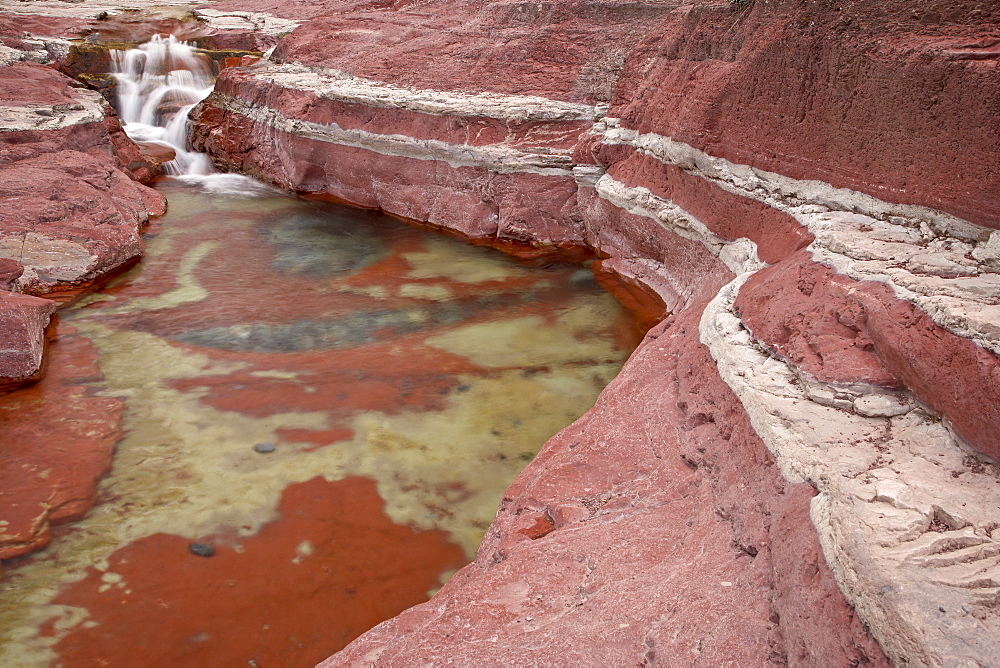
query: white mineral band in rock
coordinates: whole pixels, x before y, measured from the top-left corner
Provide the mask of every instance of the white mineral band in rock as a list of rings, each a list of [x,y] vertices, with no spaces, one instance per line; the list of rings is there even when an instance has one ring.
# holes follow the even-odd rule
[[[336,70],[311,68],[298,64],[268,65],[259,66],[253,77],[280,87],[307,92],[323,98],[370,107],[400,109],[441,116],[479,117],[518,121],[594,121],[602,112],[602,108],[583,104],[558,101],[537,96],[511,95],[484,92],[478,93],[408,88],[353,76]]]
[[[478,167],[502,174],[525,172],[556,176],[573,177],[572,158],[568,150],[547,149],[543,152],[516,149],[503,144],[480,146],[456,144],[430,139],[416,139],[403,135],[378,134],[362,130],[345,129],[336,124],[321,124],[288,117],[271,108],[249,104],[239,99],[215,93],[212,99],[213,103],[225,109],[289,134],[319,141],[368,150],[384,155],[424,160],[442,161],[453,167]]]

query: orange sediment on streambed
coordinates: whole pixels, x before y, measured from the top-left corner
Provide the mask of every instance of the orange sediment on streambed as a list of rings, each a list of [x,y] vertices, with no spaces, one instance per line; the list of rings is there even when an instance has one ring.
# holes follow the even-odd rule
[[[63,590],[54,603],[84,609],[87,615],[54,647],[64,665],[133,665],[140,658],[148,666],[205,665],[311,665],[340,649],[364,630],[427,598],[444,571],[462,566],[466,557],[442,531],[418,531],[392,523],[386,516],[372,480],[352,476],[333,483],[318,478],[288,486],[282,496],[276,519],[248,538],[222,533],[197,539],[215,550],[211,557],[193,554],[190,538],[158,533],[132,542],[109,556],[105,570],[89,569],[85,578]]]

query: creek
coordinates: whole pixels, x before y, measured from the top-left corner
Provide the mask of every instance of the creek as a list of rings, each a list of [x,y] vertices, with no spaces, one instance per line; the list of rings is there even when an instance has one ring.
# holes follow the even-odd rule
[[[127,131],[139,140],[171,143],[179,158],[159,188],[169,198],[169,211],[146,230],[147,252],[140,264],[62,312],[48,373],[34,396],[56,403],[68,388],[104,402],[106,411],[123,410],[123,428],[110,473],[101,481],[98,502],[82,521],[60,528],[48,549],[11,561],[1,586],[0,665],[302,666],[324,659],[373,625],[427,598],[473,556],[507,486],[550,436],[586,411],[638,342],[633,320],[576,264],[530,266],[493,251],[406,225],[382,214],[288,196],[240,176],[215,174],[206,158],[185,150],[182,125],[188,109],[211,89],[190,73],[196,54],[170,37],[117,57]]]

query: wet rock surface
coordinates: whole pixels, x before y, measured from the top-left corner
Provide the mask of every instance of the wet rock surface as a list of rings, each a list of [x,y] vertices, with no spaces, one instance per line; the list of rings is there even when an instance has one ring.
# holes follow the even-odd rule
[[[45,329],[57,306],[49,300],[4,291],[0,291],[0,372],[0,385],[7,383],[15,384],[39,378],[42,368],[42,358],[45,341]]]
[[[46,546],[51,540],[53,526],[81,519],[96,500],[98,482],[109,469],[114,446],[121,437],[122,402],[115,398],[96,396],[84,384],[100,376],[96,352],[87,340],[68,327],[61,327],[59,337],[52,347],[46,374],[40,381],[28,387],[0,397],[0,431],[3,435],[4,456],[0,461],[0,516],[0,559],[11,559]],[[52,309],[52,301],[12,294],[12,298],[42,302]],[[5,362],[11,353],[4,351]]]

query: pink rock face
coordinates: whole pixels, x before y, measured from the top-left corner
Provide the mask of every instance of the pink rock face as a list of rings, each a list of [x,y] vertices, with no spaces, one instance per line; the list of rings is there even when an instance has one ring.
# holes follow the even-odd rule
[[[478,6],[442,2],[408,8],[400,21],[401,12],[384,11],[386,3],[372,3],[379,11],[356,11],[350,2],[342,5],[351,12],[331,12],[300,27],[280,43],[274,55],[279,61],[339,69],[351,74],[408,86],[481,92],[486,91],[546,96],[556,99],[590,103],[610,99],[613,84],[629,50],[641,34],[634,28],[646,21],[652,21],[662,12],[658,7],[614,1],[526,3],[506,0]]]
[[[0,99],[13,108],[0,135],[0,196],[5,204],[0,211],[0,287],[67,300],[88,287],[91,283],[138,256],[143,247],[138,232],[150,215],[163,214],[166,202],[160,194],[132,179],[150,179],[158,169],[141,155],[135,145],[125,135],[109,107],[93,95],[85,95],[64,75],[35,63],[16,62],[0,70]],[[40,319],[25,318],[22,311],[11,307],[13,296],[4,299],[6,303],[0,322],[9,350],[25,351],[9,357],[0,368],[0,382],[21,381],[37,375],[44,346],[34,332]],[[54,304],[43,300],[38,308],[46,322]]]
[[[18,290],[38,294],[75,292],[138,255],[142,251],[138,232],[149,216],[163,213],[166,204],[162,196],[132,179],[153,177],[156,169],[124,134],[110,107],[70,86],[71,80],[55,71],[33,63],[16,63],[0,70],[0,96],[21,111],[0,136],[0,194],[8,205],[0,213],[0,256],[21,263],[24,272],[15,285]]]
[[[691,175],[675,166],[665,165],[652,157],[614,147],[619,150],[613,152],[608,173],[626,185],[644,187],[659,196],[672,201],[704,223],[711,231],[727,241],[745,237],[757,243],[759,259],[769,263],[777,262],[809,244],[814,238],[805,228],[789,215],[765,204],[727,192],[699,177]]]
[[[820,380],[836,384],[863,382],[893,388],[901,387],[881,360],[869,335],[864,310],[854,295],[859,283],[813,262],[807,251],[802,251],[785,263],[759,271],[742,288],[736,303],[746,325],[758,339],[767,343],[801,370]]]
[[[448,116],[416,112],[411,109],[374,107],[328,98],[317,98],[313,92],[276,86],[256,78],[254,69],[238,67],[225,70],[221,73],[215,89],[220,95],[238,95],[243,98],[252,97],[271,108],[298,119],[320,124],[335,124],[341,129],[400,135],[419,140],[433,140],[454,143],[458,137],[467,146],[484,146],[500,143],[515,147],[544,145],[549,148],[570,150],[574,148],[581,133],[589,129],[592,124],[591,120],[567,120],[561,121],[508,118],[501,119],[478,115]]]
[[[577,185],[568,177],[554,177],[521,172],[501,174],[479,167],[453,167],[444,162],[380,154],[360,148],[324,143],[264,127],[239,114],[220,115],[208,105],[193,113],[200,124],[194,145],[219,156],[228,167],[256,174],[291,190],[314,195],[323,195],[369,208],[379,208],[405,218],[453,230],[473,238],[496,238],[572,246],[582,244],[582,232],[564,225],[564,211],[573,207]]]
[[[56,304],[49,300],[23,295],[0,291],[0,382],[21,382],[37,378],[41,371],[42,356],[44,347],[44,332],[51,316],[55,312]],[[5,268],[0,263],[0,272]]]
[[[22,264],[15,260],[3,257],[0,261],[0,290],[9,290],[12,284],[23,274],[24,268]]]
[[[614,271],[650,286],[665,302],[666,314],[680,312],[694,303],[714,296],[733,276],[704,245],[668,232],[657,222],[649,218],[629,213],[597,196],[593,189],[580,189],[581,213],[585,220],[588,244],[611,257],[602,263],[603,268]],[[661,271],[662,266],[670,267],[669,271]]]
[[[949,419],[957,433],[976,449],[996,459],[1000,459],[1000,404],[996,401],[1000,393],[1000,358],[969,340],[956,336],[934,323],[928,315],[911,304],[893,298],[888,288],[881,284],[866,283],[858,293],[858,299],[865,312],[868,333],[879,356],[887,368],[920,399]]]
[[[812,377],[835,384],[865,382],[896,389],[908,388],[924,403],[948,418],[966,442],[993,458],[1000,458],[1000,442],[995,438],[1000,428],[1000,362],[996,355],[934,323],[929,316],[911,304],[896,298],[888,287],[874,282],[858,282],[810,260],[805,250],[780,264],[757,273],[741,290],[735,306],[742,312],[745,325],[759,338]]]
[[[23,37],[26,32],[35,35],[70,38],[76,36],[80,28],[87,23],[85,19],[70,17],[34,15],[29,14],[0,15],[0,35],[10,36],[5,38],[5,44],[19,50],[24,47],[7,41],[19,37]]]
[[[73,89],[68,86],[70,81],[52,69],[28,62],[14,62],[8,66],[0,69],[0,89],[3,93],[5,103],[10,106],[76,104],[80,103]]]
[[[42,294],[82,288],[101,275],[121,265],[142,252],[138,229],[149,215],[141,188],[119,170],[109,156],[87,154],[77,151],[59,151],[20,161],[0,168],[3,180],[0,195],[18,205],[0,214],[0,229],[8,243],[2,248],[4,253],[17,253],[16,259],[25,266],[25,274],[18,282],[22,290]]]

